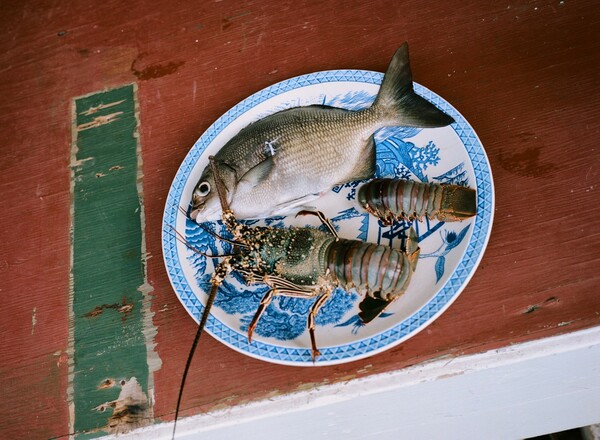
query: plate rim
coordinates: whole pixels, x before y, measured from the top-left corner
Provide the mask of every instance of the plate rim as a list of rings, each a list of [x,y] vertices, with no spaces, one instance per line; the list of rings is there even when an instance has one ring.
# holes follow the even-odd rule
[[[450,126],[455,131],[467,153],[473,167],[477,188],[478,213],[474,220],[474,227],[464,252],[456,268],[434,296],[411,315],[382,332],[345,344],[332,347],[320,346],[321,355],[314,363],[310,355],[310,349],[305,347],[284,347],[256,340],[249,344],[245,335],[210,314],[205,330],[213,337],[234,350],[257,359],[278,364],[297,366],[320,366],[333,365],[355,361],[386,351],[414,336],[427,327],[449,308],[462,292],[473,276],[482,258],[490,238],[494,214],[495,196],[492,172],[487,154],[479,138],[464,116],[446,100],[420,84],[414,83],[415,92],[453,116],[456,122]],[[161,245],[165,267],[172,288],[183,307],[197,323],[206,303],[195,296],[183,271],[176,244],[170,251],[167,244],[173,242],[169,221],[177,211],[185,184],[195,164],[215,138],[232,122],[256,106],[279,94],[317,84],[350,82],[380,85],[384,73],[366,70],[350,69],[337,69],[320,71],[289,78],[266,87],[237,103],[210,125],[198,138],[185,156],[174,177],[167,196],[163,213]],[[193,311],[185,302],[175,283],[185,283],[197,302]],[[440,295],[444,296],[442,305],[434,307],[433,314],[429,309],[431,304],[440,301]],[[478,163],[486,169],[481,170],[476,164],[472,153],[477,154]],[[464,138],[467,134],[469,139],[468,146],[479,151],[470,151]],[[476,259],[468,256],[470,251],[477,250]],[[170,269],[180,270],[181,274],[176,275]],[[222,332],[231,332],[230,337],[224,337]],[[418,318],[426,309],[428,316]],[[177,268],[171,265],[172,261],[177,261]],[[465,273],[457,276],[459,269]],[[457,277],[461,280],[455,287]],[[453,292],[445,292],[450,288]],[[174,280],[176,276],[182,279]]]

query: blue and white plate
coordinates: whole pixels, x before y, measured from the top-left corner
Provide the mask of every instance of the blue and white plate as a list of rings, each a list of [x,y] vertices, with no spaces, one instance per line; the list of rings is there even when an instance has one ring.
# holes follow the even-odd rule
[[[377,134],[377,175],[465,185],[477,189],[478,216],[461,222],[447,223],[436,221],[414,222],[421,249],[420,258],[408,291],[388,307],[384,314],[367,325],[361,325],[357,315],[359,295],[338,289],[317,316],[316,338],[321,355],[313,364],[306,319],[312,300],[276,297],[262,317],[249,344],[245,331],[266,289],[264,285],[247,286],[237,277],[230,275],[220,288],[206,328],[210,334],[232,348],[250,356],[275,363],[304,366],[339,364],[367,357],[391,348],[419,332],[444,312],[463,290],[479,264],[488,241],[494,212],[494,196],[492,176],[485,152],[476,134],[464,118],[447,102],[426,88],[415,84],[418,93],[455,118],[456,122],[448,127],[433,129],[396,128],[380,130]],[[178,207],[188,207],[193,189],[208,161],[208,156],[215,153],[232,137],[250,123],[277,111],[292,107],[314,104],[323,104],[355,110],[369,106],[377,94],[383,75],[376,72],[357,70],[334,70],[300,76],[273,85],[247,98],[220,117],[196,142],[180,166],[169,192],[164,214],[162,236],[165,265],[172,285],[181,302],[197,322],[203,311],[209,289],[208,280],[219,260],[200,257],[177,240],[172,228],[176,228],[195,247],[211,254],[227,253],[229,245],[221,242],[184,216]],[[401,247],[408,224],[403,222],[386,228],[360,208],[356,201],[356,189],[363,182],[352,182],[335,188],[313,204],[333,222],[342,237]],[[319,226],[318,220],[307,217],[269,218],[253,224]],[[227,234],[219,222],[207,225],[220,235]]]

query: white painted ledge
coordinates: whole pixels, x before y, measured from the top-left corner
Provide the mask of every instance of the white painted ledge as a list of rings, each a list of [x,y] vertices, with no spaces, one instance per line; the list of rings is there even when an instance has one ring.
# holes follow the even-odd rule
[[[178,420],[176,439],[181,440],[201,439],[224,440],[239,438],[246,440],[285,439],[383,440],[390,439],[519,439],[568,429],[600,422],[600,327],[575,332],[474,355],[441,359],[393,372],[326,386],[237,407]],[[118,439],[168,439],[172,431],[172,422],[139,429]]]

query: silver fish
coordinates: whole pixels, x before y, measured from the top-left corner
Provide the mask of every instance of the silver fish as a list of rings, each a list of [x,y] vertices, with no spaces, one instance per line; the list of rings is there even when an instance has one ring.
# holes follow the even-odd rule
[[[323,105],[313,105],[288,109],[270,115],[247,126],[225,144],[215,157],[231,208],[239,219],[262,218],[293,213],[337,184],[372,177],[375,171],[375,145],[373,134],[381,128],[390,126],[441,127],[454,123],[454,119],[414,92],[408,52],[408,46],[405,42],[396,52],[383,79],[378,95],[371,107],[356,112]],[[221,209],[211,169],[207,165],[193,191],[190,217],[198,222],[220,220]]]

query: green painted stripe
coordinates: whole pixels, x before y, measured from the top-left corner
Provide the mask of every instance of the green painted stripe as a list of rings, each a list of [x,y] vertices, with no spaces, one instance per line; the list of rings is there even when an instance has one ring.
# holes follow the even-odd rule
[[[144,394],[148,395],[149,370],[147,360],[147,348],[144,333],[143,308],[145,277],[143,246],[142,209],[138,192],[138,150],[136,109],[134,84],[74,99],[74,131],[72,151],[72,288],[73,352],[72,392],[74,420],[74,430],[78,438],[93,438],[110,431],[108,425],[113,422],[113,408],[104,405],[104,411],[96,409],[104,404],[118,399],[121,388],[120,383],[135,377]]]

